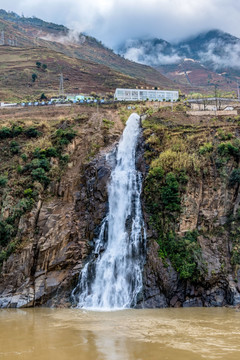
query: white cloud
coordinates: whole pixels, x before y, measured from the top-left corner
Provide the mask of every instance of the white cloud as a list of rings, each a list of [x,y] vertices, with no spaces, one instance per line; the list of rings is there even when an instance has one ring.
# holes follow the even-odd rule
[[[137,41],[131,40],[126,41],[127,49],[122,51],[127,59],[144,64],[154,66],[170,64],[177,63],[181,58],[174,50],[170,50],[170,54],[163,53],[165,48],[168,46],[166,42],[154,44],[150,41],[146,40],[140,45]]]
[[[223,69],[225,67],[240,68],[240,43],[230,44],[227,45],[220,40],[216,41],[210,42],[207,48],[207,52],[199,52],[199,54],[198,54],[200,58],[202,63],[210,62],[215,69],[215,70],[219,69]],[[220,53],[219,54],[219,49],[221,49]],[[217,47],[217,52],[216,50]]]
[[[130,38],[148,36],[161,38],[171,41],[179,39],[196,34],[201,31],[216,28],[229,32],[240,37],[240,24],[239,20],[240,10],[240,2],[233,0],[203,0],[199,1],[193,0],[113,0],[49,0],[45,3],[41,0],[0,0],[0,8],[17,12],[26,16],[30,16],[34,15],[46,20],[66,25],[79,31],[84,31],[93,36],[101,40],[109,46],[114,47],[120,42]]]

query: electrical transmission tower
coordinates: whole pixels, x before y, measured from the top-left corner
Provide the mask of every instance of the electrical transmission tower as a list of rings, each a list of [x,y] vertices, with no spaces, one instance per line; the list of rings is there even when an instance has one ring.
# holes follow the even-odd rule
[[[3,30],[1,33],[1,38],[0,43],[1,45],[5,45],[5,34]]]
[[[36,36],[34,39],[34,46],[38,47],[39,46],[38,39]]]
[[[61,72],[60,77],[60,81],[59,92],[59,96],[63,96],[64,94],[64,86],[63,75]]]

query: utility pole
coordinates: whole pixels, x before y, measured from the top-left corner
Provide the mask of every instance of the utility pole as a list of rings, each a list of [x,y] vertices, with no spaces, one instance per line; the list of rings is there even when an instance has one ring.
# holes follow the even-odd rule
[[[59,92],[59,96],[63,96],[64,94],[64,83],[62,82],[64,82],[63,78],[63,74],[61,72],[60,77],[60,81]]]
[[[237,80],[237,91],[238,101],[240,101],[240,97],[239,86],[239,80]]]

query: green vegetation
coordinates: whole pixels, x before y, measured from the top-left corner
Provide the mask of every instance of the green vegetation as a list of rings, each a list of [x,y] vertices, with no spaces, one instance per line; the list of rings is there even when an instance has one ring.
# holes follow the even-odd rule
[[[232,156],[237,160],[238,160],[240,153],[240,143],[239,141],[235,141],[232,143],[230,142],[220,143],[217,148],[218,154],[223,157],[226,156]]]
[[[0,246],[6,246],[11,239],[15,236],[16,236],[18,223],[21,216],[32,208],[34,202],[33,198],[21,198],[16,205],[12,208],[11,215],[9,216],[5,219],[0,220]]]
[[[41,135],[41,133],[34,127],[30,127],[28,128],[24,131],[24,134],[29,138],[35,138]]]
[[[114,121],[109,120],[105,118],[103,118],[102,122],[103,120],[103,128],[107,130],[111,129],[114,125]]]
[[[201,248],[197,240],[198,236],[197,231],[188,231],[185,235],[181,237],[177,237],[174,232],[169,232],[165,238],[160,239],[159,243],[160,247],[161,254],[169,258],[174,268],[179,274],[180,278],[185,280],[190,279],[193,281],[199,280],[201,273],[201,271],[198,264],[202,263],[201,252]]]
[[[229,180],[229,185],[232,187],[237,184],[239,187],[240,183],[240,169],[238,168],[239,169],[235,169],[231,172]]]
[[[213,151],[213,147],[212,143],[208,142],[209,143],[204,143],[204,145],[200,146],[199,151],[200,154],[203,155],[208,154],[206,153],[211,153]]]
[[[217,137],[220,138],[218,139],[223,141],[227,140],[231,140],[234,137],[232,133],[227,132],[220,128],[220,129],[217,130]]]
[[[159,167],[152,167],[145,181],[144,188],[145,201],[148,213],[151,214],[151,223],[158,233],[158,237],[157,241],[160,247],[159,254],[167,265],[166,259],[168,258],[177,272],[179,273],[180,278],[197,280],[200,276],[199,263],[201,263],[201,248],[197,241],[198,232],[189,232],[182,236],[176,236],[175,227],[181,212],[181,196],[185,190],[185,186],[188,181],[188,178],[184,172],[181,172],[177,175],[171,172],[165,174],[163,168]]]
[[[69,144],[74,138],[76,135],[76,133],[72,128],[64,130],[62,129],[58,129],[53,136],[53,142],[55,146],[56,146],[58,151],[62,151],[61,150],[64,146]]]
[[[159,112],[154,114],[143,122],[144,135],[146,146],[145,157],[146,161],[149,166],[149,171],[143,186],[146,210],[150,217],[151,226],[156,230],[156,240],[159,245],[159,256],[163,259],[163,263],[168,266],[168,259],[174,268],[178,273],[181,279],[186,280],[190,279],[194,281],[199,281],[205,270],[201,247],[198,241],[198,233],[196,230],[178,234],[178,230],[180,217],[183,211],[185,192],[189,181],[197,181],[205,170],[205,166],[208,160],[207,155],[214,151],[214,144],[208,141],[204,133],[200,133],[198,128],[190,125],[182,125],[176,122],[176,125],[165,117],[166,110],[159,110]]]
[[[20,148],[19,144],[15,141],[11,141],[10,146],[10,152],[14,155],[19,153],[20,152]]]
[[[6,185],[8,181],[8,178],[6,176],[2,176],[1,174],[0,179],[0,188],[4,188]]]
[[[73,139],[77,133],[72,127],[74,125],[65,123],[63,130],[61,122],[56,130],[56,124],[52,128],[47,125],[36,125],[24,126],[20,125],[16,122],[14,125],[3,126],[0,130],[0,139],[2,150],[0,158],[4,175],[0,175],[0,198],[1,206],[11,201],[8,212],[0,212],[0,264],[15,250],[19,243],[20,239],[16,237],[21,216],[30,211],[38,199],[40,194],[44,191],[48,193],[48,186],[52,180],[56,180],[54,174],[58,173],[59,177],[69,160],[69,156],[66,152],[66,147]],[[54,165],[51,159],[55,158]]]
[[[0,129],[0,140],[2,139],[13,138],[18,136],[23,132],[23,128],[20,126],[12,125],[12,127],[7,127],[5,126]]]
[[[235,270],[235,272],[237,272],[240,266],[240,210],[238,210],[235,216],[232,214],[229,216],[228,221],[226,225],[226,229],[227,229],[230,235],[230,240],[232,244],[231,249],[231,263],[233,266]]]
[[[145,145],[145,160],[149,170],[143,186],[145,207],[149,217],[151,226],[154,230],[154,239],[159,243],[159,255],[162,259],[165,266],[169,266],[169,261],[182,280],[200,281],[206,270],[206,265],[203,260],[201,247],[198,240],[200,235],[207,238],[214,232],[219,236],[223,236],[221,230],[230,238],[231,263],[237,271],[240,267],[240,215],[227,214],[228,220],[226,225],[215,227],[214,223],[204,226],[187,231],[186,225],[188,216],[185,206],[188,206],[186,188],[193,189],[198,189],[197,182],[204,183],[205,179],[214,173],[214,191],[218,191],[218,181],[221,176],[220,183],[236,198],[240,182],[240,171],[239,167],[240,155],[240,141],[238,137],[238,125],[235,120],[216,118],[215,122],[210,123],[204,120],[189,125],[187,118],[182,120],[180,113],[177,120],[173,110],[170,118],[167,110],[159,109],[157,113],[153,114],[143,122]],[[219,271],[224,271],[224,263]],[[209,230],[208,226],[213,226],[213,230]],[[236,187],[232,192],[231,187]]]
[[[37,74],[33,73],[32,76],[32,82],[34,83],[38,77]]]

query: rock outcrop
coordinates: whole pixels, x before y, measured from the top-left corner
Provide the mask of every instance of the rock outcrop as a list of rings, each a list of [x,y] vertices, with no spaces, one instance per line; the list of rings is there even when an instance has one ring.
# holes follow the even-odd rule
[[[28,239],[16,253],[12,254],[8,260],[4,262],[0,279],[0,307],[27,307],[43,305],[48,306],[70,306],[70,298],[71,292],[78,279],[79,273],[83,265],[84,260],[89,253],[91,246],[91,240],[97,235],[98,227],[107,210],[107,184],[110,173],[110,163],[106,161],[106,157],[103,155],[86,166],[80,180],[79,189],[73,195],[73,202],[64,201],[64,193],[63,188],[61,198],[46,202],[39,201],[36,208],[27,216],[21,219],[19,226],[19,232],[21,236]]]
[[[160,256],[158,240],[161,236],[156,228],[145,205],[145,212],[148,240],[146,264],[144,274],[144,307],[162,307],[221,306],[230,305],[235,306],[240,304],[240,282],[239,249],[238,244],[239,234],[238,229],[240,224],[239,217],[239,201],[240,197],[238,180],[234,185],[229,182],[234,170],[238,175],[239,153],[238,147],[239,141],[238,136],[239,132],[237,125],[225,131],[229,137],[234,139],[231,144],[222,134],[219,141],[218,134],[224,133],[221,128],[217,133],[215,129],[206,129],[201,125],[203,129],[196,128],[195,141],[191,150],[193,154],[196,150],[199,157],[199,147],[198,143],[202,144],[202,138],[206,137],[207,132],[208,141],[212,141],[211,153],[200,157],[205,165],[197,176],[193,171],[188,173],[188,180],[181,197],[181,210],[174,221],[175,233],[180,238],[190,231],[198,231],[197,242],[201,251],[201,259],[196,259],[199,271],[199,277],[185,279],[180,277],[179,273],[175,270],[168,257]],[[185,134],[173,123],[167,124],[163,122],[167,133],[169,128],[168,139],[171,139],[171,131],[175,136],[175,143],[187,142]],[[222,155],[220,147],[235,146],[236,151],[234,156],[227,152]],[[175,146],[174,141],[169,141],[170,146]],[[149,142],[146,147],[149,152]],[[195,130],[192,126],[191,133]],[[154,144],[151,149],[153,154]],[[147,135],[151,134],[150,130]]]

